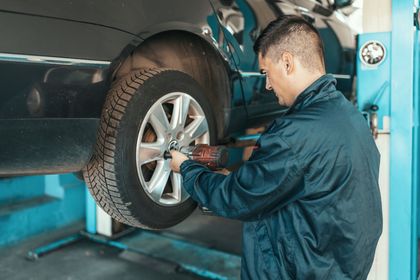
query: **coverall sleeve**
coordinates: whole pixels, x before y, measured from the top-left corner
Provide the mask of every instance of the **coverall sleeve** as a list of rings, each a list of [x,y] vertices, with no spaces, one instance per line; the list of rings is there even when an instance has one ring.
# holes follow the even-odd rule
[[[289,145],[279,136],[275,134],[263,134],[257,143],[259,147],[253,153],[250,159],[243,164],[238,170],[226,175],[213,172],[206,167],[192,160],[183,161],[180,169],[183,179],[184,187],[193,199],[219,216],[244,220],[254,220],[272,212],[297,199],[303,192],[303,168]]]

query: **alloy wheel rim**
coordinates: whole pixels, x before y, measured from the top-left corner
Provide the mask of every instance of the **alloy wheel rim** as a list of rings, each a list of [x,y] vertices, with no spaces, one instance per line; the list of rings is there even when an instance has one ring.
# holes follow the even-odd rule
[[[164,95],[151,106],[142,122],[137,139],[136,152],[136,159],[137,171],[140,182],[146,194],[156,203],[163,206],[174,206],[183,203],[189,196],[182,186],[182,179],[181,174],[171,171],[170,166],[170,159],[164,159],[164,153],[171,148],[179,149],[179,148],[195,144],[209,144],[210,140],[209,127],[203,109],[195,99],[187,93],[179,92],[173,92]]]

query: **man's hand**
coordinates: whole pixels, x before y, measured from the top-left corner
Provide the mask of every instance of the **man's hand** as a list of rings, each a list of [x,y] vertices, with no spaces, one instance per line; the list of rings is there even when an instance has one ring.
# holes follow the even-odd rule
[[[224,168],[223,169],[215,171],[213,172],[221,174],[226,175],[226,176],[230,174],[230,171],[228,169]]]
[[[170,152],[172,157],[170,164],[171,169],[174,171],[179,173],[181,164],[186,160],[190,159],[189,158],[183,154],[175,150],[171,150]]]

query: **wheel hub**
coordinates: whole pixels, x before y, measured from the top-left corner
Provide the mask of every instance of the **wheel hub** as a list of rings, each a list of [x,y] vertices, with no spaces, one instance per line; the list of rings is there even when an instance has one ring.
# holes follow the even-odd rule
[[[176,150],[178,151],[180,147],[179,148],[179,144],[177,140],[171,140],[168,145],[168,149],[166,150],[170,151],[172,150]]]

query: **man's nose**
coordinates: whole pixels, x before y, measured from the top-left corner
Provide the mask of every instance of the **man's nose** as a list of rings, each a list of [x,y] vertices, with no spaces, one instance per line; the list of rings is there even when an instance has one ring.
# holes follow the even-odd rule
[[[268,90],[272,90],[272,86],[271,85],[268,77],[266,77],[266,89]]]

